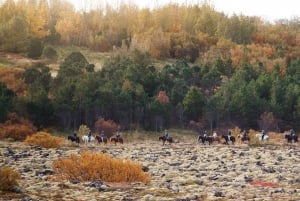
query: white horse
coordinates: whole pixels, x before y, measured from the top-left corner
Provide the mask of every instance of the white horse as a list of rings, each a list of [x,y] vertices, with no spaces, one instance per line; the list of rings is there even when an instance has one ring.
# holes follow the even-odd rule
[[[270,138],[269,137],[266,133],[264,136],[262,140],[262,135],[264,134],[260,133],[257,133],[256,136],[260,141],[266,141]]]
[[[89,136],[85,135],[83,135],[82,137],[82,141],[85,142],[83,143],[87,145],[89,142],[94,142],[95,141],[95,137],[94,136],[90,136],[90,139]]]

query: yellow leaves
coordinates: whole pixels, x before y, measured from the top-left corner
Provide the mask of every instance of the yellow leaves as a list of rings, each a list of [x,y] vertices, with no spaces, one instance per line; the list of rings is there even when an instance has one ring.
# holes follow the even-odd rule
[[[38,38],[43,38],[49,34],[49,32],[47,28],[46,27],[47,23],[46,19],[48,18],[48,8],[45,2],[40,5],[41,6],[35,5],[31,5],[27,6],[25,12],[26,20],[29,26],[29,32],[34,36]]]
[[[0,168],[0,191],[9,191],[13,189],[14,187],[18,185],[17,180],[18,179],[20,179],[20,174],[9,167],[8,166],[4,166]]]
[[[46,148],[59,148],[64,141],[65,139],[61,137],[59,137],[53,136],[48,133],[44,132],[36,132],[38,133],[31,135],[33,136],[29,136],[25,139],[25,143],[31,145],[37,145]]]
[[[109,155],[101,153],[100,154],[84,151],[86,152],[81,152],[80,157],[73,154],[68,158],[62,158],[57,160],[53,162],[53,168],[57,175],[59,179],[65,179],[70,180],[75,179],[81,181],[88,181],[100,179],[104,181],[111,182],[133,182],[138,181],[146,183],[150,183],[150,176],[143,172],[141,164],[128,160],[124,160],[110,157]]]

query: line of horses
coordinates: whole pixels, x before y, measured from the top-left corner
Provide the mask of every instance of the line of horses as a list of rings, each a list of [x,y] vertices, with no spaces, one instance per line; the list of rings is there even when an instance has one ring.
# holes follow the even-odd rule
[[[116,145],[117,143],[121,144],[125,143],[124,142],[122,137],[119,137],[113,136],[108,139],[106,136],[102,137],[99,135],[93,136],[83,135],[80,141],[80,137],[76,136],[68,136],[67,139],[72,142],[77,143],[79,144],[81,140],[86,145],[91,142],[95,142],[97,139],[97,141],[99,144],[103,144],[106,145],[110,140],[110,142],[115,144]]]
[[[199,143],[206,144],[207,142],[210,146],[211,145],[215,143],[219,144],[223,141],[226,145],[232,144],[232,145],[236,143],[236,139],[237,140],[235,136],[229,136],[224,134],[220,136],[206,136],[206,137],[199,135],[197,141]],[[124,142],[122,137],[117,138],[116,136],[112,136],[112,137],[108,139],[107,137],[102,137],[99,135],[93,136],[89,136],[85,135],[81,137],[83,142],[86,146],[89,142],[95,142],[97,139],[97,143],[106,145],[109,141],[112,143],[116,144],[118,143],[123,144]],[[162,145],[164,145],[167,143],[171,144],[175,142],[173,138],[171,137],[166,138],[165,136],[160,136],[158,141],[162,141]],[[296,135],[293,136],[288,134],[284,136],[288,143],[297,142],[298,142],[298,136]],[[270,140],[268,135],[264,135],[260,133],[258,133],[254,136],[260,141],[266,141]],[[248,142],[249,143],[251,139],[248,135],[244,135],[240,134],[236,137],[238,137],[242,143]],[[79,144],[81,139],[77,136],[69,136],[66,138],[71,141]]]

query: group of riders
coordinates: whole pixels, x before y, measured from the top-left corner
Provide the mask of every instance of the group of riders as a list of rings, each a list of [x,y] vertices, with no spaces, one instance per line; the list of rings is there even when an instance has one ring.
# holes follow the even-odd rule
[[[106,139],[106,137],[103,130],[102,130],[100,134],[100,138],[103,143],[104,139],[105,137]],[[117,130],[116,133],[116,138],[118,142],[121,136],[119,130]],[[87,137],[88,135],[88,142],[91,142],[92,133],[93,132],[89,131]],[[73,135],[76,140],[78,137],[76,132],[74,132]]]
[[[295,129],[290,129],[289,134],[293,140],[294,139],[296,138],[296,134],[294,130]],[[232,141],[232,134],[230,130],[229,129],[226,136],[228,141]],[[241,137],[245,139],[246,138],[248,137],[248,133],[247,133],[246,129],[244,129],[241,134]],[[167,140],[169,139],[169,134],[167,129],[165,129],[164,134],[164,139]],[[263,129],[261,132],[261,140],[264,140],[264,137],[267,135],[265,131]],[[206,130],[205,130],[202,136],[205,141],[208,137],[209,137]],[[100,137],[102,141],[104,141],[105,135],[103,129],[100,134]],[[116,132],[116,138],[118,142],[120,138],[120,133],[118,129]],[[90,143],[91,139],[92,134],[90,130],[88,133],[88,140]],[[212,137],[215,138],[217,137],[217,134],[214,130]],[[73,135],[75,139],[78,138],[77,134],[75,131]],[[198,140],[198,142],[201,136],[202,135],[199,135]]]
[[[241,134],[241,138],[243,139],[244,137],[244,139],[248,138],[248,134],[246,130],[247,129],[244,129]],[[296,138],[296,134],[294,130],[295,129],[290,129],[289,134],[290,135],[292,139],[295,139]],[[232,137],[231,132],[229,129],[228,132],[226,136],[226,137],[228,141],[232,141]],[[264,140],[265,136],[267,135],[265,131],[263,129],[261,132],[261,140]],[[204,140],[208,138],[207,131],[204,131],[203,135],[202,136]],[[212,137],[215,138],[217,137],[217,134],[214,130]],[[199,135],[198,140],[200,139],[201,135]]]

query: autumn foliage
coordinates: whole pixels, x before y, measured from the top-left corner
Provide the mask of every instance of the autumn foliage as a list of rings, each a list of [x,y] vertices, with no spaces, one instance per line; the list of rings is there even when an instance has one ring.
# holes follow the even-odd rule
[[[7,166],[5,166],[0,168],[0,191],[9,191],[13,190],[14,187],[18,185],[18,184],[17,180],[20,179],[20,175],[19,173],[15,171],[11,168]]]
[[[32,145],[37,145],[46,148],[58,148],[61,146],[65,139],[61,137],[59,137],[53,136],[48,133],[44,132],[38,132],[32,135],[33,136],[28,136],[25,140],[24,142],[27,144]]]
[[[100,133],[103,130],[106,136],[109,137],[113,135],[114,133],[118,128],[119,127],[114,121],[110,120],[105,120],[105,119],[101,117],[95,122],[95,126],[96,132]]]
[[[75,180],[84,181],[88,181],[100,179],[107,182],[135,182],[137,181],[146,183],[150,183],[150,176],[142,170],[142,165],[136,162],[114,158],[113,158],[106,154],[100,153],[86,152],[82,152],[79,156],[71,154],[69,158],[61,158],[53,162],[53,169],[56,173],[59,179]]]
[[[9,138],[11,138],[18,141],[24,140],[26,137],[31,135],[36,132],[36,128],[34,126],[29,120],[19,117],[18,117],[16,113],[9,113],[8,115],[8,119],[5,123],[1,124],[0,125],[0,139]]]
[[[166,91],[159,91],[159,92],[156,98],[161,104],[169,103],[169,98],[166,94]]]

